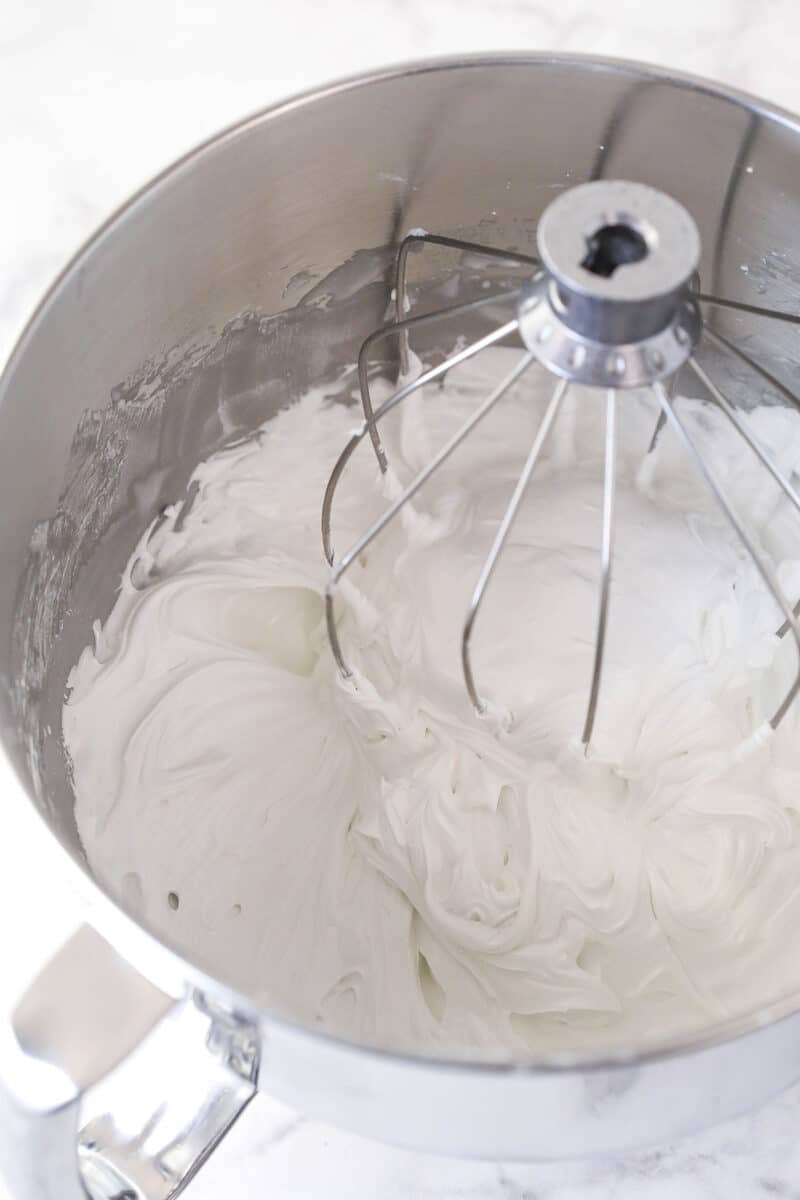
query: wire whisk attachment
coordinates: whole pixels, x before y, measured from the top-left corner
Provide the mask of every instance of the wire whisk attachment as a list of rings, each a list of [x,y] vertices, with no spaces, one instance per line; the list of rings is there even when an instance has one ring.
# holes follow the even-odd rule
[[[364,419],[340,453],[324,491],[321,540],[331,570],[325,594],[325,614],[331,649],[342,676],[350,677],[351,669],[341,643],[334,610],[335,595],[348,570],[436,472],[532,367],[547,372],[554,380],[553,390],[476,582],[461,627],[461,664],[465,689],[477,714],[487,712],[487,701],[477,681],[470,649],[478,616],[522,502],[573,384],[601,390],[605,396],[605,435],[598,593],[592,669],[580,741],[588,751],[599,707],[613,573],[614,513],[618,409],[621,395],[632,389],[650,389],[660,413],[653,444],[663,426],[671,427],[784,617],[777,636],[792,634],[799,664],[790,686],[769,719],[746,740],[754,747],[779,726],[800,690],[800,602],[792,608],[768,560],[751,537],[677,409],[675,386],[678,372],[687,367],[800,515],[800,496],[790,480],[766,452],[694,353],[704,339],[766,382],[797,408],[800,402],[776,376],[723,335],[705,326],[702,306],[734,310],[777,321],[800,325],[799,316],[710,295],[699,290],[697,274],[701,249],[699,233],[688,211],[671,197],[645,185],[623,181],[595,181],[564,191],[543,213],[537,231],[537,258],[421,232],[410,234],[399,247],[395,276],[395,320],[371,334],[360,348],[358,373]],[[333,507],[339,482],[356,448],[369,436],[381,473],[389,463],[380,430],[382,419],[415,392],[471,358],[515,335],[524,349],[517,363],[371,526],[337,560],[331,538]],[[523,286],[417,316],[407,316],[407,261],[411,248],[428,244],[446,246],[532,270]],[[408,369],[407,334],[418,328],[502,304],[514,310],[512,317],[402,385],[375,408],[370,393],[370,355],[383,339],[399,338],[402,369]]]

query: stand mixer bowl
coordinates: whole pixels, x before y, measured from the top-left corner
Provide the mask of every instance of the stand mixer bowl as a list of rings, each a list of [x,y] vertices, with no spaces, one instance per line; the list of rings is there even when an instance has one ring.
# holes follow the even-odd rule
[[[770,308],[795,312],[800,283],[800,122],[748,97],[633,64],[527,55],[437,61],[392,69],[312,93],[245,121],[193,152],[148,186],[105,225],[62,274],[30,321],[0,382],[0,487],[5,518],[0,529],[0,658],[4,749],[18,771],[7,804],[33,805],[42,817],[41,841],[56,842],[59,860],[71,860],[91,899],[91,919],[116,952],[156,987],[228,1014],[250,1032],[252,1056],[242,1077],[310,1114],[390,1141],[453,1154],[524,1159],[606,1153],[671,1139],[752,1107],[800,1078],[800,995],[684,1042],[592,1061],[563,1056],[543,1062],[434,1061],[353,1045],[292,1023],[291,1014],[263,1012],[219,977],[213,961],[189,961],[165,927],[143,929],[92,881],[75,825],[71,784],[59,733],[67,673],[112,605],[120,574],[143,528],[184,492],[193,467],[211,451],[253,430],[314,383],[329,382],[335,395],[365,336],[385,320],[395,245],[414,228],[532,254],[539,217],[557,190],[600,177],[637,180],[669,193],[687,207],[701,231],[703,291]],[[714,322],[789,385],[796,362],[796,329],[740,312],[724,312]],[[433,295],[454,264],[445,245],[425,255],[425,276],[414,281]],[[726,394],[743,406],[764,391],[746,373],[721,366]],[[471,282],[467,263],[461,281],[467,298]]]

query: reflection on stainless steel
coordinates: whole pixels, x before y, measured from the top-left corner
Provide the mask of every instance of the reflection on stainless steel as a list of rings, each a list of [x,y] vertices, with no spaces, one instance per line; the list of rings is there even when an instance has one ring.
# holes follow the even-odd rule
[[[723,260],[726,239],[731,226],[731,213],[740,192],[742,180],[746,178],[747,168],[751,158],[761,123],[761,116],[757,113],[743,110],[742,117],[745,126],[739,140],[735,155],[732,160],[720,212],[712,259],[714,267],[710,280],[710,290],[716,294],[720,288],[720,271]]]
[[[0,1050],[0,1165],[16,1199],[29,1200],[101,1200],[165,1200],[178,1194],[255,1093],[259,1048],[257,1028],[225,1008],[194,993],[176,1001],[149,983],[90,928],[82,927],[45,967],[17,1004]]]
[[[256,1033],[247,1023],[196,995],[179,1003],[136,1049],[113,1076],[85,1099],[78,1142],[78,1159],[83,1182],[93,1200],[119,1200],[120,1195],[135,1200],[170,1200],[186,1185],[255,1094],[259,1044]]]
[[[632,115],[638,111],[647,93],[659,88],[661,82],[651,79],[635,79],[621,95],[611,111],[598,135],[598,140],[591,168],[588,173],[588,180],[597,180],[609,177],[609,164],[613,163],[613,155],[617,145],[623,142],[626,124]]]
[[[732,342],[780,388],[790,387],[798,333],[794,323],[765,319],[753,310],[790,313],[800,292],[800,127],[794,119],[739,95],[648,68],[525,55],[487,56],[382,72],[262,114],[199,150],[126,207],[71,264],[34,317],[0,382],[0,472],[4,517],[0,530],[0,661],[3,747],[21,774],[7,779],[6,804],[35,804],[92,898],[92,919],[108,931],[116,950],[173,995],[202,994],[250,1017],[268,1050],[257,1083],[305,1112],[360,1131],[443,1152],[515,1159],[607,1153],[676,1137],[755,1105],[800,1078],[800,997],[651,1053],[634,1046],[613,1061],[443,1062],[347,1046],[233,994],[214,962],[191,959],[160,917],[128,916],[91,880],[75,830],[69,769],[60,746],[60,712],[68,670],[112,605],[119,575],[140,535],[164,505],[180,501],[195,463],[227,441],[247,436],[314,383],[327,385],[335,401],[347,399],[359,346],[391,309],[398,246],[409,230],[427,228],[468,243],[515,247],[535,259],[535,230],[546,204],[560,191],[597,173],[636,180],[667,191],[693,214],[704,246],[700,277],[726,307],[703,302],[707,331]],[[10,1027],[0,1022],[0,1163],[21,1200],[78,1196],[76,1076],[64,1069],[63,1030],[40,1043],[36,1062],[20,1048]],[[429,244],[413,261],[413,299],[426,310],[479,298],[475,255]],[[415,348],[425,362],[452,354],[456,336],[446,321],[415,328]],[[79,1019],[91,989],[84,986],[83,999],[62,1009],[81,1063],[97,1040]],[[736,409],[750,402],[752,383],[731,371],[718,386]],[[486,309],[466,312],[461,332],[472,345],[487,336]],[[520,286],[519,266],[497,260],[490,273],[499,290]],[[732,175],[753,118],[759,126],[746,151],[751,170]],[[150,1009],[146,984],[141,1005],[153,1028],[164,1014]],[[547,113],[547,121],[519,121],[519,113]],[[113,1039],[117,1058],[134,1048]],[[144,1145],[141,1125],[129,1138]],[[724,201],[733,179],[736,202]]]

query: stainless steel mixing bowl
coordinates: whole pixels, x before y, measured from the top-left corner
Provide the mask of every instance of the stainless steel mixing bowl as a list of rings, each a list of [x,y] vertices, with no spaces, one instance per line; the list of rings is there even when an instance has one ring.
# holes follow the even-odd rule
[[[3,746],[17,773],[2,765],[5,805],[34,805],[42,817],[41,853],[72,864],[91,899],[91,919],[29,987],[0,1032],[0,1161],[18,1196],[78,1200],[82,1180],[94,1196],[166,1197],[178,1190],[259,1086],[313,1115],[389,1140],[451,1153],[523,1159],[616,1151],[683,1134],[757,1104],[800,1077],[800,995],[686,1043],[605,1060],[495,1063],[418,1059],[345,1043],[261,1010],[219,978],[213,961],[188,961],[165,928],[142,929],[91,881],[75,829],[70,782],[59,735],[66,672],[112,602],[120,571],[142,529],[166,502],[179,498],[199,457],[261,423],[314,380],[338,380],[362,337],[385,317],[392,245],[412,227],[524,250],[532,248],[538,216],[556,190],[599,175],[640,180],[669,192],[689,207],[704,239],[704,290],[794,312],[800,289],[800,129],[795,118],[712,85],[625,63],[520,55],[442,61],[392,69],[313,93],[251,118],[195,151],[152,183],[106,224],[63,273],[29,323],[0,383],[0,654]],[[796,372],[795,330],[739,314],[718,314],[714,320],[789,383]],[[422,285],[434,289],[445,258],[427,257]],[[735,375],[725,385],[743,403],[753,384]]]

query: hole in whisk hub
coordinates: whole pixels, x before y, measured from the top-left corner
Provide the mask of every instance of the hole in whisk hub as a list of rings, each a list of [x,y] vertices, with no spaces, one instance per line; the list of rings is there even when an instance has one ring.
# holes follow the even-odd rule
[[[604,278],[610,278],[619,267],[637,263],[643,260],[648,254],[648,245],[643,235],[631,225],[625,223],[605,224],[587,239],[587,253],[580,265],[592,274]]]

